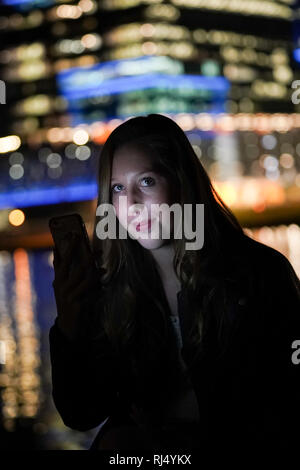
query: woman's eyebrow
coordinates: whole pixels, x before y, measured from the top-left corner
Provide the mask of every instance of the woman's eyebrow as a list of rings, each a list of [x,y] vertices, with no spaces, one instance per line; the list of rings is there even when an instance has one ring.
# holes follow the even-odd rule
[[[156,171],[152,168],[147,168],[142,171],[138,173],[136,173],[136,176],[138,176],[144,173],[149,172],[154,172]],[[111,178],[111,182],[116,181],[120,178]]]

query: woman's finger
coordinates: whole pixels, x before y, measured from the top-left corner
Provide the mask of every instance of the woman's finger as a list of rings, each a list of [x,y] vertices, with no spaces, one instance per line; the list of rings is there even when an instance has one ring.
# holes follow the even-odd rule
[[[92,280],[88,277],[83,277],[81,281],[75,283],[74,280],[70,280],[64,285],[63,290],[65,292],[65,296],[69,294],[69,296],[72,300],[73,301],[77,299],[82,296],[82,294],[88,295],[91,294],[92,289],[91,284]]]
[[[62,297],[69,294],[71,292],[74,297],[78,292],[80,295],[82,290],[85,290],[87,295],[91,296],[95,293],[100,290],[101,286],[100,280],[94,270],[90,269],[85,271],[79,267],[73,271],[67,276],[61,276],[61,272],[56,276],[54,280],[60,291],[60,294]]]
[[[65,262],[68,262],[68,258],[69,260],[73,247],[71,242],[71,246],[68,247],[68,249],[63,258],[61,257],[57,248],[57,247],[54,246],[53,251],[53,265],[55,269],[59,269],[62,264],[65,264]]]
[[[79,259],[78,262],[73,262],[72,268],[70,273],[68,277],[71,283],[75,283],[79,281],[83,278],[85,279],[87,278],[91,278],[96,275],[95,271],[93,270],[93,266],[89,265],[83,265]]]
[[[64,278],[69,276],[71,267],[71,264],[73,264],[75,258],[75,264],[76,262],[76,243],[73,239],[69,245],[67,250],[62,259],[58,268],[60,271],[60,275],[64,280]]]

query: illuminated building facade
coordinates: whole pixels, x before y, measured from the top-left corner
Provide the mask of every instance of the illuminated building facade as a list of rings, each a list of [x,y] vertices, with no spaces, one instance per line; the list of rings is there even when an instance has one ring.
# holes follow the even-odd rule
[[[84,0],[63,3],[55,0],[5,0],[6,7],[0,17],[1,46],[0,57],[2,77],[6,85],[7,102],[1,123],[2,137],[13,136],[2,142],[2,151],[0,185],[2,192],[1,208],[6,207],[12,190],[19,190],[11,203],[19,204],[24,200],[21,191],[40,190],[24,201],[31,205],[95,198],[96,193],[94,156],[110,131],[122,120],[134,115],[156,112],[169,114],[192,133],[193,144],[204,164],[213,177],[221,181],[234,176],[265,177],[276,182],[280,177],[284,185],[300,185],[298,133],[299,123],[297,113],[299,104],[292,100],[293,89],[291,85],[299,73],[293,58],[292,26],[292,1],[228,1],[174,0],[165,1],[151,0]],[[229,199],[229,203],[242,200],[238,195]],[[271,132],[271,138],[259,136]],[[58,186],[65,188],[63,196]],[[66,190],[73,183],[74,189]]]

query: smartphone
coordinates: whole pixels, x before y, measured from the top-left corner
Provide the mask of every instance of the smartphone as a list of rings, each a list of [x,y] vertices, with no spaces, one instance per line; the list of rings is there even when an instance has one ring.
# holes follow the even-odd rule
[[[69,244],[69,240],[72,233],[76,233],[79,237],[78,250],[76,254],[80,257],[85,257],[92,254],[93,255],[86,227],[82,218],[78,212],[66,215],[53,217],[49,219],[49,227],[59,258],[62,259],[67,251]],[[76,264],[77,256],[72,262],[71,270]],[[97,267],[96,259],[95,261],[95,266]]]

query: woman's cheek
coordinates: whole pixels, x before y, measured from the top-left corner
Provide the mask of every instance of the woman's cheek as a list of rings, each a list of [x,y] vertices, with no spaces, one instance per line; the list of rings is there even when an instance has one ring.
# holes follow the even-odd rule
[[[113,206],[117,217],[119,217],[119,215],[118,206],[114,203],[113,202]]]

